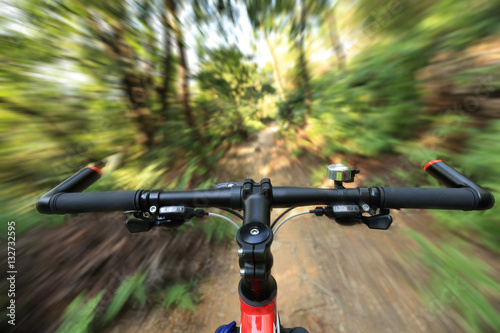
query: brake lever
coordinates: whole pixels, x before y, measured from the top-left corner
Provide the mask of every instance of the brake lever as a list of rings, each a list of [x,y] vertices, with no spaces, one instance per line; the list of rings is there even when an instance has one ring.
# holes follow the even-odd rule
[[[127,220],[125,223],[127,230],[131,233],[147,232],[151,230],[155,225],[156,221],[148,219],[138,219],[132,218]]]
[[[392,225],[393,220],[392,216],[383,214],[376,215],[367,217],[363,216],[353,217],[349,217],[335,218],[335,221],[339,224],[343,226],[350,226],[362,223],[366,225],[371,229],[382,230],[387,230]]]
[[[393,217],[387,214],[378,214],[373,216],[367,217],[361,217],[359,220],[363,223],[367,225],[370,229],[387,230],[391,225],[393,221]]]
[[[127,230],[131,233],[146,232],[150,231],[154,227],[160,227],[173,228],[178,227],[188,221],[181,219],[167,219],[159,216],[156,220],[152,219],[144,218],[134,218],[128,219],[125,223]]]

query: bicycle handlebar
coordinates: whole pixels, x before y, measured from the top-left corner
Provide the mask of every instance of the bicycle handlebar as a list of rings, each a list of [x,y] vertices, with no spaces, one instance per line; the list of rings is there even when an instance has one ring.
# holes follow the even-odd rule
[[[194,207],[210,207],[228,209],[244,210],[242,227],[234,223],[238,230],[235,238],[239,246],[239,262],[241,278],[238,289],[242,307],[242,327],[247,314],[252,312],[246,308],[262,310],[275,302],[277,290],[276,280],[271,275],[273,260],[271,248],[274,235],[282,224],[293,217],[309,213],[330,218],[343,225],[364,223],[371,229],[387,230],[393,222],[389,208],[421,208],[467,210],[487,210],[495,204],[493,195],[441,161],[431,161],[424,166],[426,171],[445,185],[452,188],[422,188],[394,187],[344,188],[341,181],[352,182],[354,177],[344,173],[349,167],[333,165],[335,188],[329,189],[273,186],[267,177],[258,184],[249,178],[240,184],[231,183],[219,184],[216,189],[187,191],[163,192],[156,190],[119,191],[79,193],[101,177],[99,169],[90,167],[83,169],[38,199],[36,206],[39,213],[52,214],[117,211],[129,211],[134,217],[127,220],[125,225],[130,233],[146,232],[155,227],[177,227],[194,217],[203,217],[207,212]],[[270,221],[271,209],[311,205],[326,205],[290,216],[273,229]],[[270,318],[277,317],[272,309]]]
[[[36,207],[39,212],[45,214],[60,214],[77,213],[100,212],[122,211],[133,210],[137,210],[135,204],[137,191],[110,191],[106,192],[72,193],[57,193],[52,196],[47,197],[43,196],[38,199]]]
[[[292,187],[281,187],[277,186],[272,188],[272,208],[282,208],[296,206],[321,205],[329,205],[342,202],[362,202],[374,207],[383,209],[394,208],[418,208],[464,210],[485,210],[493,207],[494,203],[493,195],[440,160],[426,163],[425,170],[449,188],[372,187],[367,188],[327,189]],[[98,168],[86,167],[38,199],[36,207],[40,213],[49,214],[59,214],[93,212],[124,211],[128,210],[139,211],[149,211],[152,206],[157,207],[183,205],[191,207],[213,207],[220,208],[243,209],[243,185],[216,189],[168,192],[140,190],[134,191],[120,191],[77,193],[85,189],[100,178],[100,172]]]

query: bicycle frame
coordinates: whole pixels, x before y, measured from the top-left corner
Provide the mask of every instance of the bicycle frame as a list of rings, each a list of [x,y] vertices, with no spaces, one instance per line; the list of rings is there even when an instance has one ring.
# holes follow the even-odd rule
[[[272,300],[269,304],[257,307],[251,306],[247,304],[240,298],[241,322],[240,333],[256,333],[277,332],[277,328],[280,327],[279,319],[276,304],[276,298]]]

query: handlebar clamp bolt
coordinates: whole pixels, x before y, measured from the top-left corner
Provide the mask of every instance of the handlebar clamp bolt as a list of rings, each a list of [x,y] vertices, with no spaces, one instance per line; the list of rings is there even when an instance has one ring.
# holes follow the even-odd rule
[[[368,204],[364,204],[360,207],[366,212],[368,212],[370,210],[370,206]]]
[[[149,210],[150,210],[150,212],[154,214],[157,210],[157,207],[155,206],[151,206]]]
[[[258,235],[260,233],[259,229],[255,228],[253,228],[250,230],[250,234],[253,235]]]

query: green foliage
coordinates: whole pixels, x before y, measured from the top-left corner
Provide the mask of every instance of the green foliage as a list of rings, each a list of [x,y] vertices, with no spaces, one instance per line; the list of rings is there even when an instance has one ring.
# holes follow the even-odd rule
[[[284,101],[280,101],[278,104],[278,116],[282,119],[288,122],[296,124],[301,122],[304,118],[306,110],[305,111],[304,95],[304,91],[303,87],[298,89],[294,90],[292,94]]]
[[[207,236],[210,240],[214,239],[218,241],[226,241],[230,239],[234,239],[236,234],[236,230],[231,224],[216,217],[210,217],[209,221],[203,223],[202,222],[200,226],[202,230]],[[227,215],[228,218],[234,219],[233,215]]]
[[[308,153],[307,150],[310,147],[314,145],[305,138],[300,138],[302,137],[297,136],[297,129],[295,125],[291,125],[287,123],[282,123],[281,128],[277,136],[278,138],[283,140],[285,147],[289,153],[291,158],[299,158],[302,154]]]
[[[241,142],[251,133],[262,128],[261,119],[274,117],[275,111],[269,71],[259,70],[254,63],[235,49],[214,48],[208,63],[203,66],[207,71],[217,69],[228,85],[205,85],[203,80],[190,73],[186,63],[181,66],[179,46],[187,48],[182,38],[191,19],[179,20],[175,11],[168,16],[164,1],[81,1],[22,0],[4,3],[0,23],[0,46],[2,57],[0,64],[0,173],[2,180],[0,203],[5,208],[0,214],[2,221],[16,221],[16,236],[43,226],[55,227],[64,221],[65,216],[43,216],[35,211],[35,199],[85,165],[107,161],[102,179],[91,187],[88,191],[123,190],[142,188],[181,189],[192,187],[203,180],[202,187],[214,184],[210,171],[231,145]],[[103,296],[102,292],[95,298],[87,302],[81,294],[68,309],[60,332],[83,332],[92,331],[96,307]],[[131,298],[143,305],[146,299],[143,281],[146,274],[137,273],[124,281],[116,292],[104,315],[103,323],[111,322]],[[216,9],[213,3],[197,1],[197,22],[212,20],[215,12],[219,18],[232,16],[236,13],[230,2],[220,2]],[[210,239],[225,240],[235,235],[228,223],[211,221],[199,225]],[[202,87],[191,92],[190,99],[183,103],[184,92],[178,78],[186,69],[186,78],[195,79],[195,84],[186,83],[187,88]],[[197,120],[197,127],[187,126],[186,104],[191,107],[192,117]],[[173,298],[173,304],[193,309],[193,305]],[[220,21],[219,27],[225,31],[232,28]],[[224,67],[224,61],[231,59],[228,67]],[[0,238],[4,239],[8,233],[2,232]],[[163,38],[167,35],[171,37],[168,43]],[[3,222],[1,230],[8,226]]]
[[[491,190],[497,197],[500,190],[499,154],[500,130],[499,120],[490,120],[487,126],[476,119],[481,115],[450,105],[448,111],[422,114],[428,91],[422,91],[418,72],[438,56],[451,54],[450,59],[469,56],[463,50],[489,35],[498,37],[500,22],[495,16],[499,9],[498,2],[481,1],[470,7],[465,2],[447,1],[394,2],[362,1],[356,7],[356,15],[361,26],[356,42],[364,51],[352,58],[345,72],[328,71],[312,81],[311,88],[314,93],[313,108],[307,134],[322,150],[324,157],[340,153],[378,157],[385,153],[400,153],[404,158],[404,167],[397,165],[391,173],[371,180],[369,185],[383,185],[392,180],[412,186],[438,186],[437,181],[426,179],[420,169],[428,160],[441,158],[456,166],[465,174]],[[498,225],[499,207],[483,212],[468,212],[438,211],[433,213],[443,236],[440,248],[432,245],[418,233],[411,233],[423,248],[418,254],[432,275],[427,303],[431,309],[438,304],[441,312],[453,308],[458,310],[463,317],[459,324],[468,332],[487,331],[498,331],[500,326],[498,312],[492,304],[499,299],[500,284],[493,279],[491,269],[478,258],[466,241],[493,253],[500,251],[500,229]],[[468,69],[457,68],[457,62],[450,61],[455,67],[444,67],[442,76],[451,75],[454,92],[464,87],[476,93],[480,87],[491,92],[488,96],[478,97],[480,105],[499,86],[498,77],[488,74],[498,72],[498,66],[486,61],[485,66]],[[290,101],[280,108],[280,118],[293,122],[293,115],[302,112],[303,105],[292,103],[294,94],[301,94],[300,87],[290,94]],[[457,291],[447,286],[450,281],[466,287]],[[445,301],[439,300],[444,289],[450,296]],[[316,172],[313,181],[317,181],[324,176]],[[432,86],[434,95],[440,93],[439,87]],[[484,78],[488,79],[486,89],[481,85]],[[444,90],[441,100],[446,100]]]
[[[311,169],[310,180],[310,181],[313,185],[314,186],[319,186],[322,184],[326,177],[324,166],[320,168],[315,168]]]
[[[252,0],[245,0],[246,8],[249,19],[252,26],[256,32],[262,29],[269,33],[276,29],[280,26],[280,21],[284,15],[292,13],[296,3],[293,1],[286,0],[275,2]]]
[[[469,6],[466,2],[452,1],[448,0],[435,2],[430,0],[409,2],[393,1],[378,1],[362,0],[356,8],[356,15],[363,28],[364,42],[379,42],[375,37],[382,36],[396,38],[397,42],[406,41],[410,38],[412,44],[424,48],[432,49],[432,48],[460,50],[483,37],[498,32],[499,24],[495,14],[500,8],[498,2],[485,0],[475,2],[473,6]]]
[[[96,309],[103,296],[105,291],[104,290],[88,301],[86,301],[84,292],[76,297],[67,308],[63,316],[63,321],[56,333],[85,333],[94,331],[92,324],[96,313]]]
[[[273,116],[273,112],[264,108],[272,108],[272,103],[269,102],[269,96],[275,92],[271,85],[270,74],[259,70],[255,63],[251,63],[251,58],[242,54],[236,47],[221,47],[216,49],[199,49],[199,55],[202,60],[201,69],[196,77],[201,91],[196,101],[203,113],[204,122],[207,129],[206,134],[214,138],[226,137],[231,140],[240,136],[240,140],[250,133],[263,128],[263,124],[259,120]]]
[[[473,114],[454,113],[422,115],[426,91],[421,90],[418,74],[434,57],[450,52],[459,52],[484,37],[498,35],[500,6],[498,1],[401,1],[361,0],[347,5],[355,7],[353,34],[341,36],[358,53],[343,71],[321,70],[314,66],[328,61],[316,47],[319,39],[329,39],[333,31],[328,19],[335,8],[343,6],[340,2],[316,1],[245,1],[247,13],[255,35],[280,41],[276,44],[289,47],[287,56],[278,59],[282,66],[258,68],[255,57],[249,57],[228,41],[237,39],[229,22],[235,23],[239,12],[231,1],[197,1],[180,4],[175,1],[81,1],[22,0],[6,4],[0,20],[0,47],[3,60],[0,64],[0,174],[2,178],[0,205],[9,209],[0,212],[0,220],[16,220],[17,235],[45,224],[57,226],[64,217],[44,217],[33,211],[36,198],[83,166],[96,161],[108,160],[105,176],[90,190],[118,190],[142,188],[185,189],[203,180],[200,189],[213,184],[213,178],[207,176],[228,148],[264,127],[263,122],[278,117],[284,121],[280,134],[292,157],[299,157],[309,146],[321,147],[323,155],[329,157],[338,152],[376,157],[384,153],[399,153],[407,158],[412,167],[431,159],[444,158],[495,192],[500,193],[499,163],[500,121],[494,121],[480,130]],[[464,285],[477,278],[480,285],[475,289],[468,290],[450,304],[464,313],[466,330],[491,328],[498,330],[498,323],[484,295],[491,289],[497,296],[499,286],[487,278],[488,268],[460,254],[468,247],[447,239],[441,250],[418,239],[428,255],[435,254],[427,263],[436,273],[434,292],[442,287],[442,281],[457,275]],[[500,230],[496,222],[499,208],[480,213],[437,212],[441,227],[465,239],[480,240],[480,245],[496,253],[500,251]],[[68,308],[61,331],[88,331],[102,293],[85,303],[83,293]],[[145,304],[144,275],[139,273],[123,281],[106,314],[106,322],[110,321],[131,297]],[[173,49],[186,51],[190,24],[194,24],[205,39],[197,38],[200,61],[200,71],[190,74],[182,55]],[[234,228],[226,222],[211,218],[207,222],[193,221],[186,225],[201,228],[211,240],[234,239]],[[179,283],[165,293],[165,306],[175,305],[194,310],[192,286]],[[450,80],[458,87],[467,86],[479,76],[498,72],[498,65],[489,64],[479,68],[455,71]],[[304,75],[309,69],[312,110],[306,131],[312,141],[298,138],[296,126],[306,119],[306,92]],[[278,98],[272,84],[279,68],[286,69],[286,91]],[[404,182],[423,184],[423,180],[406,169],[397,169],[392,172]],[[222,46],[204,45],[216,31],[227,43]],[[195,84],[177,80],[183,73],[195,80]],[[500,89],[498,78],[492,77],[491,89]],[[189,109],[198,126],[188,126]],[[313,171],[315,184],[325,176]],[[456,141],[466,148],[457,155]],[[179,16],[181,6],[193,8]],[[352,22],[339,15],[342,26]],[[444,261],[449,265],[442,269],[438,264]],[[437,138],[432,142],[425,141],[428,136]]]
[[[189,310],[195,313],[195,304],[197,300],[198,296],[193,294],[194,284],[190,283],[180,283],[168,286],[163,295],[164,299],[163,304],[166,308],[174,306],[183,309]]]
[[[312,89],[319,92],[314,99],[311,127],[309,131],[311,137],[319,139],[326,155],[336,151],[373,156],[394,150],[394,145],[401,140],[410,138],[419,124],[417,116],[421,106],[411,68],[408,68],[405,53],[395,46],[388,50],[387,46],[370,49],[370,57],[359,57],[347,75],[341,76],[332,72],[323,76],[312,84]]]
[[[498,10],[498,5],[490,1],[482,1],[471,8],[465,9],[465,3],[448,1],[438,3],[431,1],[411,3],[371,1],[361,1],[362,5],[356,7],[356,14],[363,27],[358,35],[356,43],[363,47],[363,52],[354,57],[345,72],[330,71],[321,75],[310,84],[313,95],[313,110],[309,135],[317,141],[327,155],[337,151],[373,156],[388,152],[394,152],[400,143],[415,136],[422,125],[428,124],[429,120],[421,117],[420,112],[422,108],[421,93],[418,87],[417,72],[428,64],[431,58],[442,52],[460,49],[470,45],[479,39],[500,30],[500,25],[492,13]],[[304,107],[300,102],[303,87],[299,86],[290,95],[289,99],[280,106],[280,118],[290,121],[301,114]],[[440,124],[437,118],[435,125],[441,131],[451,131],[457,128],[465,119],[459,115],[442,117],[449,124]],[[458,28],[463,22],[469,22],[466,28]],[[457,19],[456,13],[460,13],[461,19]],[[293,77],[301,76],[297,71]],[[468,75],[469,83],[472,75]]]
[[[273,116],[265,109],[269,104],[267,96],[273,92],[266,74],[262,73],[236,50],[225,49],[213,51],[213,65],[225,78],[229,74],[228,88],[217,98],[206,90],[193,95],[193,116],[204,120],[203,140],[199,140],[196,129],[186,126],[185,109],[175,95],[177,70],[171,67],[168,78],[164,76],[168,68],[179,64],[176,54],[167,55],[160,36],[171,28],[162,16],[166,10],[162,2],[148,1],[140,3],[63,1],[55,5],[53,1],[23,0],[15,5],[6,5],[10,11],[0,22],[0,47],[6,60],[0,64],[1,85],[0,100],[0,153],[2,157],[0,172],[4,180],[0,195],[0,204],[10,208],[1,215],[4,220],[17,220],[19,233],[45,225],[55,226],[64,220],[60,217],[44,217],[35,212],[34,204],[37,197],[84,166],[97,161],[115,159],[114,172],[108,174],[89,190],[129,189],[153,187],[186,189],[194,178],[206,175],[227,149],[263,126],[257,118]],[[199,20],[208,19],[215,9],[204,2],[197,2]],[[181,175],[167,180],[164,173],[185,160]],[[235,9],[229,3],[216,9],[220,15],[231,16]],[[162,92],[166,89],[168,109],[162,109]],[[219,66],[226,58],[232,59],[230,70]],[[152,146],[144,147],[147,134],[151,136]],[[235,77],[241,89],[232,87]]]
[[[494,120],[485,129],[478,129],[456,126],[449,132],[445,127],[442,132],[442,139],[464,135],[470,136],[461,154],[455,154],[449,151],[446,146],[434,146],[430,148],[423,148],[419,143],[411,142],[399,144],[398,149],[410,162],[420,166],[429,160],[442,159],[455,166],[464,174],[490,190],[497,198],[500,192],[500,174],[496,167],[500,161],[497,153],[500,148],[499,142],[500,120]],[[492,209],[482,212],[469,212],[465,214],[453,211],[436,211],[432,212],[441,227],[467,239],[478,239],[480,244],[496,252],[500,252],[500,228],[497,222],[497,217],[500,212],[500,207],[496,204]],[[426,178],[418,177],[414,172],[402,169],[394,169],[392,174],[410,186],[432,184],[432,186],[439,186],[435,180],[428,176]],[[437,116],[438,121],[443,117]]]
[[[110,322],[120,311],[128,300],[131,298],[135,299],[142,306],[144,306],[146,299],[146,292],[144,284],[144,281],[147,274],[145,273],[137,272],[137,273],[125,279],[118,288],[114,294],[113,298],[107,309],[103,319],[103,323],[104,325]]]
[[[126,303],[132,301],[137,302],[140,306],[144,306],[147,298],[147,294],[144,283],[147,274],[138,272],[126,278],[114,293],[113,297],[104,314],[97,323],[97,307],[104,295],[106,291],[104,290],[90,300],[86,300],[85,293],[78,295],[67,308],[63,317],[63,322],[58,329],[58,333],[75,332],[83,333],[95,331],[96,327],[103,327],[116,318]],[[172,307],[176,307],[194,312],[196,302],[200,295],[193,291],[198,282],[194,281],[189,283],[179,283],[168,286],[164,292],[160,294],[161,302],[165,308]]]
[[[498,331],[500,327],[500,318],[496,309],[489,300],[500,297],[500,285],[493,277],[493,270],[483,262],[470,254],[470,248],[464,242],[452,241],[440,242],[440,247],[434,245],[417,232],[409,231],[411,237],[416,240],[422,248],[418,255],[420,259],[425,263],[426,267],[431,274],[430,288],[426,294],[425,301],[432,316],[436,316],[450,307],[457,309],[463,317],[459,319],[459,323],[467,332],[490,331]]]
[[[498,154],[500,147],[499,135],[500,131],[500,120],[495,120],[486,128],[477,132],[468,142],[464,152],[460,156],[456,158],[456,163],[461,166],[465,174],[492,191],[496,198],[500,197],[500,173],[497,167],[500,162],[500,157]],[[497,203],[492,209],[482,212],[472,212],[465,215],[457,212],[449,212],[445,213],[436,211],[435,215],[447,229],[451,230],[467,238],[478,239],[481,245],[485,246],[496,252],[500,252],[500,226],[498,223],[498,216],[500,213],[500,207]]]
[[[236,230],[233,225],[226,221],[225,221],[218,217],[209,216],[206,220],[201,221],[197,219],[193,219],[177,229],[183,231],[193,228],[200,230],[205,234],[209,241],[214,240],[218,242],[226,242],[231,239],[235,239],[234,238],[236,234]],[[232,215],[225,215],[234,221],[235,217]]]
[[[434,221],[445,238],[439,240],[440,247],[433,245],[430,241],[418,233],[410,231],[410,235],[421,245],[422,249],[416,254],[431,274],[429,288],[423,296],[432,315],[437,315],[449,308],[457,309],[463,317],[460,320],[460,324],[467,332],[488,331],[499,331],[500,322],[497,311],[491,302],[500,297],[500,283],[494,279],[492,269],[481,260],[474,247],[495,253],[500,252],[500,228],[498,224],[498,216],[500,209],[497,204],[490,210],[477,212],[433,211]],[[445,127],[440,131],[441,139],[465,135],[470,136],[461,154],[451,153],[446,146],[436,146],[424,150],[418,143],[412,142],[399,145],[398,149],[412,162],[421,165],[431,159],[442,158],[452,165],[456,165],[461,172],[490,190],[498,198],[500,191],[500,173],[496,167],[500,161],[497,153],[500,148],[499,142],[500,120],[494,120],[484,129],[476,129],[453,125],[451,130]],[[440,186],[429,176],[425,179],[416,177],[416,173],[408,170],[394,169],[394,176],[411,186],[427,184],[434,187]],[[462,116],[451,115],[452,120],[442,116],[435,117],[437,124],[445,122],[462,124]],[[376,179],[372,185],[380,185],[384,179]],[[434,132],[437,127],[433,127],[430,131]]]

